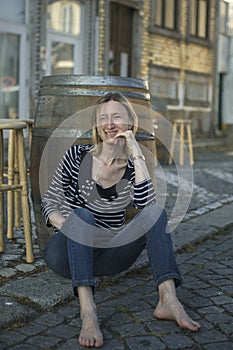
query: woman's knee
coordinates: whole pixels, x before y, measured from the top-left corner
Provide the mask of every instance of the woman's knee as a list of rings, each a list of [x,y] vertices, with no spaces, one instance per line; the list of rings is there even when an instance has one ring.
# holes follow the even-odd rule
[[[82,220],[87,223],[91,225],[95,225],[95,220],[93,215],[90,210],[89,210],[86,208],[75,208],[74,211],[75,214]]]
[[[60,232],[58,232],[51,237],[50,240],[46,246],[44,252],[44,258],[47,266],[53,271],[64,277],[70,277],[70,273],[69,266],[67,250],[67,237]]]

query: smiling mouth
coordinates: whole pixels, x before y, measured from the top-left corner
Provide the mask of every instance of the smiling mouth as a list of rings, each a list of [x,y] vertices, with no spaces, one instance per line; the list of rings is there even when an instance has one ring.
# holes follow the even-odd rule
[[[106,134],[111,137],[114,137],[117,133],[117,131],[107,131]]]

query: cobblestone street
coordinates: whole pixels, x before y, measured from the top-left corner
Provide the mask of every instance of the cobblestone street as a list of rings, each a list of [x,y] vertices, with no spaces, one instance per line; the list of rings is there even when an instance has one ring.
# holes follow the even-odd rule
[[[136,267],[117,277],[99,279],[96,294],[97,307],[105,340],[104,349],[118,350],[167,349],[195,349],[222,350],[233,349],[232,325],[233,321],[233,275],[232,271],[233,261],[233,219],[232,215],[233,201],[233,152],[228,150],[216,151],[197,152],[194,168],[194,190],[191,204],[184,220],[173,234],[173,240],[178,264],[184,279],[183,284],[177,290],[179,298],[192,318],[199,321],[203,328],[197,333],[181,330],[174,322],[157,320],[152,314],[158,298],[147,263],[138,263],[141,267]],[[76,343],[81,325],[79,317],[79,305],[77,300],[73,298],[70,282],[47,270],[36,242],[36,236],[34,232],[34,250],[36,258],[34,264],[25,264],[24,259],[24,242],[21,229],[17,229],[14,243],[6,242],[6,248],[1,257],[0,273],[1,279],[0,295],[1,313],[0,326],[2,330],[0,336],[0,348],[16,350],[59,349],[84,349]],[[165,167],[168,194],[166,204],[168,212],[174,203],[177,189],[174,179],[176,175],[174,167]]]
[[[232,264],[233,260],[233,240],[232,229],[204,242],[199,246],[192,246],[188,250],[177,254],[177,260],[184,278],[184,284],[178,290],[178,296],[192,317],[200,322],[202,326],[201,331],[195,334],[181,329],[173,322],[156,320],[153,316],[153,310],[157,301],[157,297],[149,269],[145,267],[138,271],[128,273],[126,277],[102,280],[96,293],[96,299],[105,340],[104,349],[124,350],[161,349],[196,349],[221,350],[233,349],[232,325],[233,321],[233,302],[232,298],[233,282]],[[42,313],[37,311],[32,321],[25,325],[17,327],[0,335],[1,349],[29,349],[33,350],[42,349],[82,349],[77,343],[80,326],[78,303],[75,299],[67,303]],[[7,304],[8,298],[3,298]]]

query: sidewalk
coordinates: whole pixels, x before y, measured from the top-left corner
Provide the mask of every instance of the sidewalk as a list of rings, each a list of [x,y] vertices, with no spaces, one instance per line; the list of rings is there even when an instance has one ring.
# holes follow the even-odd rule
[[[233,315],[232,283],[233,209],[232,173],[233,168],[231,151],[223,150],[221,154],[215,151],[204,150],[196,154],[197,160],[194,166],[195,181],[194,198],[186,221],[182,222],[172,235],[178,263],[185,281],[178,291],[179,297],[192,317],[200,321],[202,328],[200,332],[196,334],[179,329],[173,322],[156,320],[152,315],[158,296],[154,289],[144,252],[133,268],[117,277],[99,279],[96,296],[103,331],[106,339],[104,349],[118,350],[157,349],[233,349],[232,327]],[[0,336],[0,349],[82,349],[76,343],[81,324],[79,319],[78,301],[73,299],[70,281],[62,278],[47,270],[38,248],[34,242],[36,262],[30,265],[19,260],[23,253],[22,245],[22,230],[19,230],[15,248],[7,247],[7,251],[3,254],[0,272],[2,283],[0,290],[0,326],[3,330]],[[223,178],[216,183],[216,175]],[[173,168],[167,168],[168,173],[172,172]],[[168,186],[168,193],[174,190]]]

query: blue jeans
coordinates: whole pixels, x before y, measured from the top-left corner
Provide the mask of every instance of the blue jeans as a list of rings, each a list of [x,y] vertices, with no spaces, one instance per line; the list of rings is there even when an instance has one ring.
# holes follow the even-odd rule
[[[44,256],[47,266],[55,272],[67,278],[72,278],[72,285],[76,296],[77,294],[76,286],[92,286],[94,291],[95,285],[95,281],[94,277],[113,275],[128,269],[135,261],[145,247],[147,248],[149,262],[156,287],[166,280],[173,278],[177,287],[181,282],[181,277],[175,260],[170,233],[166,232],[167,223],[166,212],[154,204],[140,211],[137,219],[146,219],[149,211],[159,211],[158,219],[144,235],[133,241],[124,245],[111,248],[97,248],[81,244],[69,238],[60,231],[56,233],[51,237],[44,250]],[[91,212],[84,208],[78,208],[73,211],[81,219],[91,225],[95,226],[95,221]],[[135,217],[130,224],[134,225]]]

